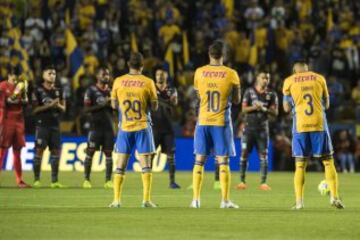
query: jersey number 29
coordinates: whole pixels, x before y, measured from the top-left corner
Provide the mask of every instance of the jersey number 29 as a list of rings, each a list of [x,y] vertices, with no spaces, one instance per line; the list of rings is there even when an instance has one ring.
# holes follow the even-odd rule
[[[142,118],[141,109],[141,102],[139,100],[129,101],[131,100],[127,100],[123,101],[123,106],[124,104],[126,108],[124,113],[127,121],[140,120]],[[132,110],[137,115],[134,117],[130,117],[129,115],[129,111]]]

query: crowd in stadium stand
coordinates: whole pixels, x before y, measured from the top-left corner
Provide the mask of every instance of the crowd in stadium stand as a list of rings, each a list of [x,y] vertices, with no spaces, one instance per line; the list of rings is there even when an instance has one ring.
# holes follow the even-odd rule
[[[331,97],[331,108],[327,114],[331,122],[342,122],[348,120],[353,123],[360,121],[360,0],[329,0],[325,1],[305,0],[198,0],[194,1],[174,0],[31,0],[1,0],[0,5],[0,21],[1,25],[0,50],[1,80],[6,78],[6,68],[8,64],[21,66],[33,84],[41,80],[41,69],[46,64],[53,63],[57,69],[59,84],[64,90],[68,105],[68,110],[64,117],[64,131],[77,135],[86,134],[87,124],[86,119],[81,113],[84,91],[94,80],[95,69],[102,64],[108,66],[115,77],[127,72],[126,60],[131,51],[141,51],[145,58],[144,73],[152,77],[154,68],[160,65],[168,69],[172,84],[179,90],[179,105],[174,114],[174,122],[179,136],[192,137],[196,122],[194,90],[192,86],[194,70],[208,62],[207,48],[214,39],[223,39],[227,44],[226,64],[238,70],[244,90],[254,82],[256,71],[259,67],[266,67],[271,74],[271,88],[277,91],[280,100],[283,79],[291,73],[291,66],[294,61],[301,59],[308,59],[312,69],[326,76]],[[290,155],[290,134],[291,118],[282,113],[273,124],[273,140],[277,159],[288,159]],[[353,157],[340,157],[344,163],[359,160],[359,141],[356,141],[354,133],[339,133],[335,145],[341,153],[350,152]],[[75,78],[70,53],[66,52],[68,37],[65,31],[71,31],[78,45],[78,50],[83,57],[82,69]],[[233,106],[233,114],[237,135],[241,135],[242,120],[239,106]],[[345,137],[351,140],[351,144],[341,144]],[[285,168],[286,163],[279,160],[280,167]],[[30,115],[26,125],[32,126]],[[33,128],[29,127],[27,132],[31,133]],[[351,163],[347,170],[351,171]]]

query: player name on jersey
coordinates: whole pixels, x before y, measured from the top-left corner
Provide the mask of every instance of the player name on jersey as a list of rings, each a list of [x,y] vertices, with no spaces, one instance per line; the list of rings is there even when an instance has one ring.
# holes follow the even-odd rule
[[[227,74],[225,71],[204,71],[202,74],[203,77],[210,78],[225,78]]]
[[[313,81],[315,81],[317,79],[315,75],[307,75],[305,76],[298,76],[294,77],[294,81],[297,82]]]
[[[121,86],[126,87],[143,87],[145,86],[145,82],[141,81],[133,80],[125,80],[121,82]]]

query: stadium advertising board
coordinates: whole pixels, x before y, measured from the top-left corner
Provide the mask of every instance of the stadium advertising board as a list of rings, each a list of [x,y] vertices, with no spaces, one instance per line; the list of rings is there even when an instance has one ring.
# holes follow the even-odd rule
[[[63,137],[60,164],[60,171],[76,171],[83,172],[83,162],[85,158],[86,141],[86,137]],[[184,171],[188,171],[192,170],[194,160],[193,151],[193,138],[176,138],[176,162],[177,170]],[[22,167],[24,171],[31,171],[33,162],[34,152],[34,139],[31,135],[26,138],[26,145],[22,150],[21,154],[22,160]],[[158,154],[154,157],[153,164],[153,172],[160,172],[166,169],[166,154]],[[92,171],[97,172],[105,170],[105,157],[98,152],[95,153],[93,161]],[[249,155],[249,171],[255,171],[259,170],[259,159],[255,150]],[[239,170],[240,140],[236,139],[236,146],[237,156],[231,159],[231,170]],[[13,161],[12,150],[10,149],[4,161],[3,168],[6,170],[12,170],[13,166]],[[50,154],[48,150],[46,150],[43,157],[42,164],[42,171],[50,171]],[[139,164],[135,159],[133,154],[130,159],[128,166],[128,170],[140,171],[141,169]],[[214,162],[213,158],[210,158],[205,165],[205,169],[209,171],[214,170]],[[269,149],[269,170],[272,170],[273,151],[271,143]]]

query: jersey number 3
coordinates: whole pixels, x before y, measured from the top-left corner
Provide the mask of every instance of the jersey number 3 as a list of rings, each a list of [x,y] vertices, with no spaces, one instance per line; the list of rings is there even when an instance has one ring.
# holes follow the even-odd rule
[[[124,113],[127,121],[140,120],[142,118],[141,111],[141,102],[137,100],[132,101],[128,100],[126,100],[123,102],[123,106],[124,104],[126,108]],[[134,117],[130,117],[129,115],[129,111],[132,110],[137,115]]]
[[[210,112],[218,112],[220,109],[220,92],[216,91],[208,91],[206,92],[208,100],[207,111]]]
[[[313,102],[313,98],[311,94],[305,94],[303,97],[303,99],[307,101],[308,107],[305,111],[305,114],[308,115],[308,116],[313,114],[314,110]]]

